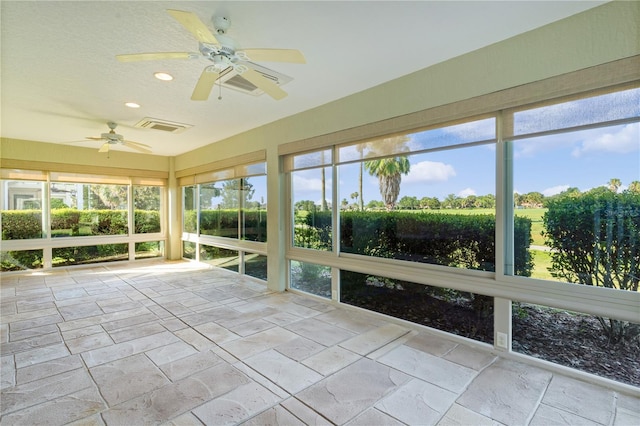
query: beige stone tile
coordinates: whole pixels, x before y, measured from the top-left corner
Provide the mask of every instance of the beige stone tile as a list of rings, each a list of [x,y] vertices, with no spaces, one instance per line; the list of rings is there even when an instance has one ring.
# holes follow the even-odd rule
[[[364,358],[328,377],[297,394],[297,398],[320,413],[329,420],[337,424],[342,424],[354,418],[367,409],[373,406],[381,399],[409,380],[409,376],[371,360]]]
[[[443,358],[474,370],[479,371],[495,361],[498,358],[487,350],[480,348],[475,348],[462,344],[458,344],[455,348],[443,356]]]
[[[91,386],[87,388],[55,399],[49,400],[37,405],[3,416],[2,421],[3,425],[36,425],[40,424],[49,426],[66,425],[77,420],[88,417],[103,410],[106,406],[95,386]],[[85,421],[82,421],[76,424],[88,425],[93,424],[102,424]]]
[[[16,373],[16,380],[18,384],[26,383],[70,371],[85,368],[79,355],[71,355],[68,356],[41,363],[18,369]]]
[[[108,346],[113,345],[114,341],[106,332],[102,331],[102,332],[81,337],[74,339],[65,339],[65,342],[72,354],[77,354],[83,352]]]
[[[193,329],[189,328],[180,330],[176,331],[175,330],[174,334],[185,342],[192,346],[199,351],[206,351],[211,349],[216,346],[215,343],[205,337]]]
[[[276,327],[247,337],[219,344],[221,347],[239,359],[245,359],[259,353],[278,346],[299,337],[294,333],[281,328]]]
[[[64,331],[63,330],[62,335],[65,341],[78,338],[100,333],[104,332],[104,329],[99,325],[92,325],[92,326]]]
[[[194,409],[193,412],[204,424],[211,425],[232,425],[244,421],[278,403],[281,399],[262,386],[254,382],[251,382],[244,385],[239,386],[230,392],[224,395],[214,399]]]
[[[290,359],[274,350],[269,350],[244,360],[245,363],[291,394],[293,394],[321,380],[322,376],[309,368]]]
[[[63,340],[61,336],[58,332],[48,334],[35,336],[31,338],[5,343],[0,348],[0,352],[2,355],[17,354],[32,350],[49,346],[62,342]]]
[[[83,359],[89,368],[93,367],[97,365],[113,361],[150,350],[165,345],[173,343],[179,340],[178,338],[168,331],[149,336],[117,344],[110,346],[89,351],[82,354]]]
[[[163,423],[163,426],[200,426],[204,425],[192,412],[188,412],[173,419],[167,422]]]
[[[368,331],[387,324],[387,322],[368,314],[353,311],[343,308],[338,308],[326,313],[321,314],[315,317],[317,319],[325,322],[345,329],[357,333],[364,333]]]
[[[70,354],[67,348],[63,343],[53,344],[55,345],[45,346],[15,354],[16,368],[22,368],[27,366],[36,364],[67,356]]]
[[[513,361],[501,359],[481,372],[458,399],[457,403],[484,416],[489,417],[503,424],[524,424],[532,417],[537,405],[546,389],[552,377],[551,373],[542,369]]]
[[[298,418],[302,420],[306,425],[323,426],[328,426],[333,424],[317,412],[308,406],[304,404],[296,398],[289,398],[282,402],[281,406]]]
[[[613,391],[578,380],[558,375],[555,375],[551,381],[542,400],[542,403],[556,408],[602,424],[608,424],[613,417],[614,413],[614,403],[615,395]]]
[[[344,329],[327,323],[314,318],[311,318],[296,322],[285,327],[285,329],[289,330],[299,335],[315,341],[325,346],[332,346],[355,336],[357,334]]]
[[[167,329],[157,322],[150,322],[141,324],[119,329],[113,331],[109,331],[109,334],[115,343],[119,343],[144,337],[163,332]]]
[[[34,406],[93,386],[93,383],[87,371],[81,369],[45,378],[6,389],[2,393],[2,397],[0,401],[1,413],[3,415],[32,406]]]
[[[199,352],[189,356],[170,362],[160,365],[160,368],[170,380],[174,382],[207,369],[216,365],[224,361],[217,355],[209,350],[204,352]]]
[[[333,373],[361,359],[361,356],[347,350],[338,346],[333,346],[322,351],[302,361],[303,364],[325,376]]]
[[[379,358],[378,361],[391,367],[395,368],[408,374],[456,393],[462,392],[476,375],[476,371],[459,365],[443,359],[406,346],[400,346],[387,354]]]
[[[94,414],[96,415],[89,416],[66,424],[66,426],[106,426],[100,414]]]
[[[14,358],[12,355],[8,355],[0,357],[0,390],[14,386],[16,383],[16,370]]]
[[[347,423],[348,426],[370,426],[374,425],[377,426],[401,426],[405,424],[384,413],[374,408],[370,408],[365,411],[360,415],[353,420]]]
[[[182,341],[179,341],[174,343],[157,348],[146,352],[146,355],[157,365],[162,365],[173,361],[178,360],[197,353],[196,349]]]
[[[246,364],[242,362],[238,361],[238,362],[231,364],[236,368],[243,373],[249,378],[255,382],[261,385],[276,395],[281,399],[285,399],[290,397],[290,393],[285,390],[281,387],[276,384],[263,375]]]
[[[601,424],[569,412],[553,407],[541,403],[529,424],[531,426],[565,425],[568,426],[576,425],[585,426],[601,426]]]
[[[227,393],[240,386],[250,381],[236,369],[225,363],[223,363],[203,371],[197,375],[191,376],[172,384],[163,387],[147,394],[110,408],[102,414],[107,424],[124,424],[129,425],[156,424],[181,415],[217,397]]]
[[[418,379],[414,379],[402,386],[393,393],[376,404],[375,408],[407,424],[434,425],[446,412],[454,402],[457,397],[456,393],[444,389],[424,381]]]
[[[615,417],[613,422],[613,426],[625,426],[640,425],[640,415],[637,410],[627,409],[628,408],[617,407]]]
[[[326,349],[325,346],[303,337],[299,337],[276,347],[275,350],[288,357],[294,360],[299,361],[303,360],[314,354]]]
[[[223,343],[238,339],[242,337],[213,322],[207,322],[194,327],[198,332],[205,336],[210,340],[214,342],[219,345]]]
[[[43,326],[53,324],[61,323],[63,320],[62,316],[54,309],[45,309],[47,310],[34,311],[15,315],[15,317],[24,315],[25,316],[30,315],[31,318],[16,320],[5,321],[10,324],[10,329],[11,333]]]
[[[340,343],[340,346],[346,349],[363,356],[368,354],[380,348],[410,332],[408,328],[403,327],[393,324],[386,324],[353,337],[350,339]]]
[[[101,393],[110,406],[113,406],[147,393],[170,383],[161,372],[144,354],[139,354],[112,362],[100,365],[90,369],[91,374],[94,380],[97,384]]]
[[[438,422],[438,426],[471,426],[469,425],[478,426],[500,426],[500,423],[457,404],[453,404],[442,419]]]
[[[270,425],[306,426],[304,425],[306,424],[296,417],[280,405],[276,405],[276,406],[265,411],[241,424],[244,426],[265,426]],[[371,424],[367,425],[371,426]]]
[[[420,333],[408,341],[407,341],[406,345],[415,349],[440,357],[446,354],[455,348],[459,344],[440,336],[439,336],[426,332],[420,332]]]
[[[275,327],[276,326],[272,323],[259,318],[234,326],[229,327],[229,330],[238,335],[244,337]]]

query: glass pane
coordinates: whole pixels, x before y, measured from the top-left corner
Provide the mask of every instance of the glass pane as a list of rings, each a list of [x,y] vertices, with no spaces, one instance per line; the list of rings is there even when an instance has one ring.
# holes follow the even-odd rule
[[[267,180],[266,176],[257,176],[249,178],[244,178],[241,192],[243,204],[242,215],[242,239],[253,241],[263,242],[267,242],[267,187]]]
[[[200,185],[200,234],[232,238],[238,239],[239,198],[241,183],[241,179],[234,179],[224,181]]]
[[[297,171],[291,173],[292,185],[292,204],[294,209],[293,246],[326,251],[332,251],[332,216],[331,195],[332,181],[331,167],[312,169],[311,170]]]
[[[51,187],[51,225],[52,237],[84,236],[97,235],[116,235],[128,233],[128,187],[121,185],[111,185],[52,182]]]
[[[410,152],[417,152],[474,142],[495,140],[495,117],[486,119],[428,130],[412,134],[390,137],[349,145],[338,147],[338,163],[398,155]]]
[[[317,151],[309,153],[296,155],[293,158],[293,169],[295,170],[299,169],[317,167],[325,165],[330,165],[332,162],[332,158],[331,149],[327,149],[325,150]]]
[[[640,350],[640,324],[606,318],[597,317],[592,315],[567,311],[544,306],[520,303],[513,303],[513,340],[512,347],[514,351],[634,386],[640,386],[640,358],[637,356]]]
[[[290,262],[290,288],[299,290],[330,299],[331,297],[331,267],[306,262],[292,261]]]
[[[135,259],[142,259],[160,257],[164,257],[164,241],[152,241],[146,242],[135,243]]]
[[[43,266],[42,260],[43,256],[43,250],[7,251],[0,252],[0,270],[4,272],[7,271],[12,271],[36,269],[42,268]]]
[[[514,161],[514,191],[515,217],[530,220],[530,236],[532,243],[529,251],[532,264],[530,268],[514,272],[518,275],[569,283],[577,283],[637,292],[640,279],[640,262],[636,259],[640,248],[640,142],[640,124],[635,123],[513,141]],[[517,256],[527,242],[517,236],[514,245]]]
[[[615,120],[640,117],[640,88],[611,93],[599,96],[551,105],[518,112],[514,113],[514,136],[523,135],[540,132],[563,129],[584,125],[595,124]]]
[[[341,270],[341,302],[434,328],[487,343],[493,343],[493,298],[486,296],[444,288],[429,286],[372,275]]]
[[[239,272],[239,253],[235,250],[231,250],[213,246],[201,245],[200,248],[200,261],[225,269],[230,270],[235,272]]]
[[[134,186],[133,190],[134,194],[134,233],[157,233],[161,231],[160,212],[161,196],[160,192],[161,188],[156,186]]]
[[[491,144],[405,156],[400,156],[348,164],[339,166],[341,207],[340,212],[341,237],[340,246],[342,252],[470,269],[495,271],[495,146]]]
[[[267,280],[267,256],[257,254],[253,253],[244,253],[244,268],[245,274],[262,280]]]
[[[42,222],[42,197],[44,186],[44,182],[13,180],[1,180],[2,188],[1,212],[2,228],[2,240],[9,240],[43,238],[44,236]]]
[[[197,233],[197,221],[196,186],[188,186],[183,188],[183,232],[190,233]]]
[[[182,256],[183,258],[195,260],[196,258],[196,244],[192,242],[187,241],[183,241],[183,245]]]
[[[53,267],[98,263],[125,260],[128,260],[128,244],[124,243],[120,244],[111,244],[88,246],[80,246],[57,248],[52,248],[52,263]]]

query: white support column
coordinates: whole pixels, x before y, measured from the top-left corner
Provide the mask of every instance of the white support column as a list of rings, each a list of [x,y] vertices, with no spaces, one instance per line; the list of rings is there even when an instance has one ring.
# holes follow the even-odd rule
[[[164,221],[164,231],[167,236],[167,242],[165,248],[165,255],[167,259],[173,260],[177,260],[181,258],[181,244],[182,228],[181,217],[182,203],[180,187],[177,184],[177,179],[175,175],[175,157],[169,157],[169,175],[167,187],[163,205],[165,214],[163,215],[166,219]]]
[[[287,237],[286,232],[286,219],[291,216],[287,212],[290,195],[287,191],[287,186],[285,182],[285,175],[282,171],[281,163],[276,146],[267,149],[267,262],[268,272],[267,287],[274,291],[285,291],[287,275],[285,253]]]

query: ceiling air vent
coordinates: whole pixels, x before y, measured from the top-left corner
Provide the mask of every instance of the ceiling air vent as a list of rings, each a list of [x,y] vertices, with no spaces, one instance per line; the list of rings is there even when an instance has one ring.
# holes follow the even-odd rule
[[[156,130],[173,133],[179,133],[193,126],[192,125],[186,124],[167,121],[153,118],[145,117],[135,125],[135,127]]]
[[[230,67],[221,74],[218,81],[224,86],[239,91],[256,96],[262,95],[265,92],[258,88],[239,74],[232,68]],[[281,86],[293,80],[293,78],[251,62],[249,62],[250,66],[256,71],[264,77],[270,80],[277,85]]]

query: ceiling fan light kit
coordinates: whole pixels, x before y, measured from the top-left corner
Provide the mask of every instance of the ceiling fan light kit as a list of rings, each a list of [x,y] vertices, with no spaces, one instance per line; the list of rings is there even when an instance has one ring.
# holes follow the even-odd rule
[[[257,67],[254,61],[282,62],[302,64],[306,62],[304,56],[300,51],[291,49],[276,49],[254,48],[238,50],[238,44],[226,34],[231,24],[230,18],[222,16],[215,16],[212,20],[215,31],[215,36],[197,15],[191,12],[170,9],[166,11],[198,40],[198,53],[188,52],[170,52],[127,54],[115,56],[119,61],[124,62],[171,59],[191,59],[202,58],[212,63],[204,68],[190,98],[195,101],[203,101],[208,99],[212,89],[216,82],[224,83],[220,79],[231,71],[238,75],[260,90],[257,94],[266,93],[274,99],[279,100],[287,96],[286,92],[279,87],[278,80],[275,81]]]

